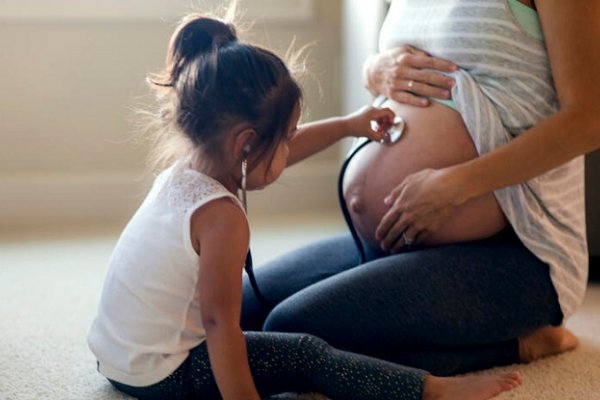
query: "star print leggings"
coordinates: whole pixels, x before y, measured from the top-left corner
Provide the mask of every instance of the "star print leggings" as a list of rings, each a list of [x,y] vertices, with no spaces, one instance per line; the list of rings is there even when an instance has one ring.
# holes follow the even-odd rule
[[[313,392],[320,393],[333,400],[421,399],[426,371],[405,367],[385,361],[335,349],[319,338],[305,334],[245,332],[249,364],[254,381],[261,397],[287,392]],[[184,363],[171,375],[159,383],[145,387],[132,387],[111,380],[112,385],[126,394],[145,400],[222,399],[211,371],[206,342],[193,349]]]

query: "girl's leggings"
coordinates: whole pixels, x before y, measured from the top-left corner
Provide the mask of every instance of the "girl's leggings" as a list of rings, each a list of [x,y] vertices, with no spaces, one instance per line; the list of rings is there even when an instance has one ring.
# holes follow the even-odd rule
[[[409,251],[387,257],[369,248],[369,262],[357,266],[358,253],[350,235],[325,240],[290,253],[254,270],[261,293],[273,304],[270,308],[257,301],[249,284],[245,280],[242,314],[242,329],[288,332],[302,332],[321,337],[334,347],[368,355],[426,370],[436,375],[449,375],[519,362],[518,337],[539,327],[562,323],[562,315],[555,290],[551,281],[548,267],[526,248],[510,228],[492,237],[484,240]]]
[[[334,400],[421,399],[425,375],[424,371],[404,367],[388,362],[335,349],[322,340],[310,335],[278,333],[245,332],[249,364],[253,378],[261,397],[284,392],[316,392],[321,393]],[[134,387],[111,381],[116,388],[125,393],[140,399],[159,400],[199,399],[208,400],[221,398],[210,367],[206,342],[192,350],[184,363],[171,375],[159,383],[145,387]]]

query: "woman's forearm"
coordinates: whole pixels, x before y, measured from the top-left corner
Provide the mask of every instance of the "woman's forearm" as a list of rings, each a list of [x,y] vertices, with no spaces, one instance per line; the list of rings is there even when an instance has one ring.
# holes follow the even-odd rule
[[[491,191],[527,181],[563,164],[576,157],[600,148],[600,76],[597,71],[600,64],[600,55],[597,38],[600,33],[600,27],[594,21],[600,9],[599,2],[586,2],[580,3],[542,0],[535,3],[543,26],[544,35],[558,97],[561,108],[559,112],[545,119],[506,145],[467,163],[452,168],[451,173],[458,177],[464,198],[458,201],[464,201]]]
[[[459,204],[471,199],[502,188],[527,181],[555,168],[579,156],[600,148],[600,113],[593,109],[587,110],[579,110],[563,110],[537,124],[537,125],[505,145],[469,162],[449,168],[449,173],[455,176],[461,184],[461,196],[458,200]]]

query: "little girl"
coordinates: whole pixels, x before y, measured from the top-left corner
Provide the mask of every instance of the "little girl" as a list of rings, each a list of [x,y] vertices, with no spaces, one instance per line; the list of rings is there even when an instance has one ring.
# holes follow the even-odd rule
[[[517,386],[521,379],[518,373],[457,378],[438,378],[421,371],[334,349],[316,337],[300,334],[243,332],[239,326],[242,288],[242,272],[249,246],[249,229],[243,205],[235,194],[264,187],[277,179],[285,167],[301,160],[346,136],[365,136],[378,141],[383,135],[370,129],[371,120],[388,127],[394,116],[389,109],[366,108],[354,114],[296,127],[300,116],[301,90],[282,61],[268,50],[238,41],[234,27],[220,20],[192,14],[183,20],[171,38],[165,73],[151,81],[160,92],[162,121],[171,132],[177,132],[187,140],[185,154],[159,175],[146,198],[121,235],[110,261],[97,314],[87,340],[97,359],[99,371],[120,391],[142,399],[203,399],[254,400],[283,391],[319,392],[333,399],[486,399]]]

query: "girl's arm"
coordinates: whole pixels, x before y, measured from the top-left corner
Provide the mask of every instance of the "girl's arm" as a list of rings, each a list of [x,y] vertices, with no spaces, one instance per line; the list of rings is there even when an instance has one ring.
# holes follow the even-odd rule
[[[600,0],[582,2],[555,0],[535,0],[542,23],[553,75],[560,104],[559,112],[545,119],[504,146],[471,161],[441,170],[425,170],[410,176],[392,192],[386,202],[392,206],[379,225],[377,235],[384,243],[392,241],[393,233],[408,228],[410,237],[436,229],[451,213],[452,208],[471,199],[498,189],[530,180],[576,157],[600,148],[600,35],[600,26],[597,21],[600,11]],[[402,214],[401,222],[396,222],[398,214]]]
[[[365,107],[354,113],[343,117],[337,117],[304,124],[300,126],[297,132],[289,142],[290,153],[288,159],[287,165],[290,166],[306,158],[323,150],[343,138],[352,136],[356,137],[363,136],[367,137],[373,140],[380,140],[382,137],[382,132],[376,132],[371,129],[371,121],[377,121],[379,126],[389,126],[393,120],[394,114],[390,109],[386,108]]]
[[[241,309],[242,283],[242,270],[249,244],[249,230],[246,218],[242,210],[229,199],[217,199],[198,209],[192,217],[192,237],[200,256],[199,291],[202,322],[206,332],[209,357],[212,370],[223,400],[236,400],[243,399],[256,400],[260,399],[252,378],[248,362],[245,338],[239,325]]]

